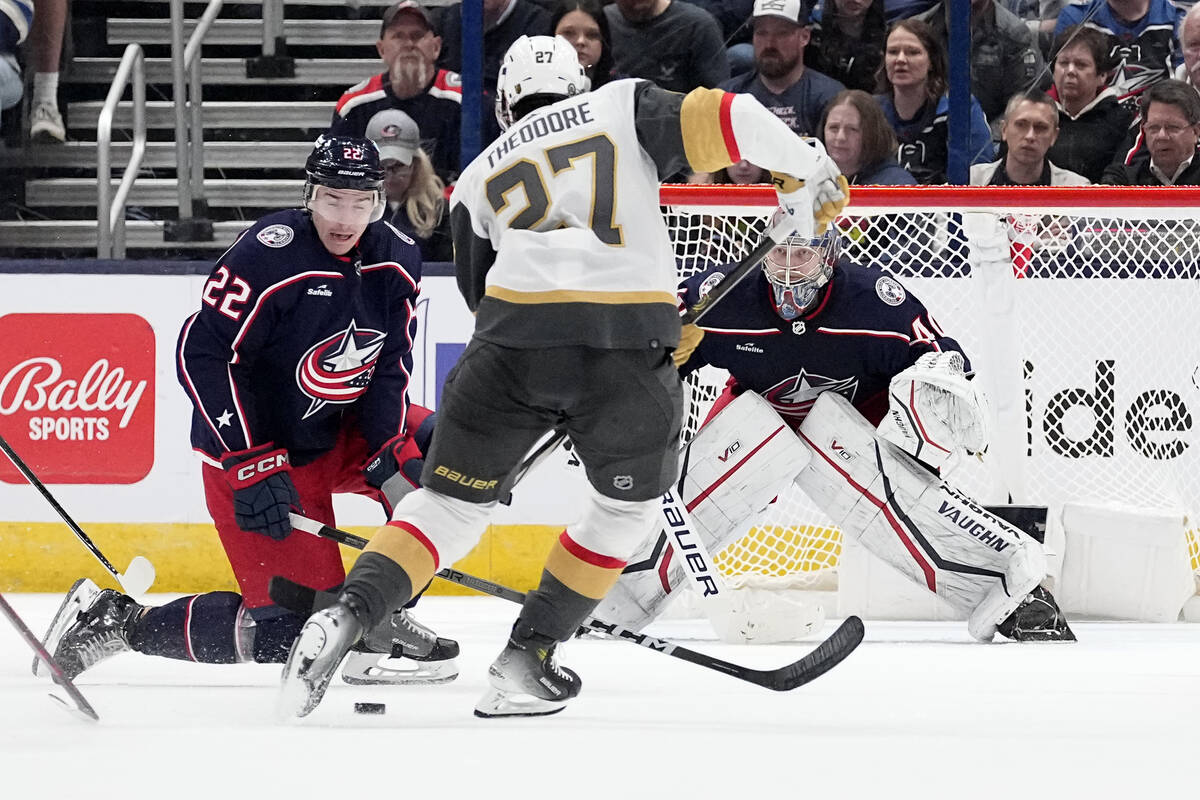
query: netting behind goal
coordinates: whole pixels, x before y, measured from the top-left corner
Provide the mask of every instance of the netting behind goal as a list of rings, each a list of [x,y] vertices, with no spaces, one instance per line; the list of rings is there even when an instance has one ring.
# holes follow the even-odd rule
[[[1187,535],[1192,569],[1200,571],[1200,540],[1193,529],[1200,504],[1200,438],[1195,417],[1200,405],[1200,191],[1149,189],[882,189],[854,187],[851,205],[840,219],[844,254],[854,261],[887,269],[924,302],[943,330],[962,344],[990,395],[997,419],[988,456],[963,461],[946,479],[985,502],[1110,502],[1131,506],[1181,509],[1189,516]],[[842,536],[801,492],[792,487],[733,545],[715,557],[720,570],[733,583],[829,587],[835,579]],[[663,207],[683,275],[738,259],[758,242],[776,200],[766,187],[663,187]],[[686,435],[694,434],[728,375],[707,367],[692,384]]]

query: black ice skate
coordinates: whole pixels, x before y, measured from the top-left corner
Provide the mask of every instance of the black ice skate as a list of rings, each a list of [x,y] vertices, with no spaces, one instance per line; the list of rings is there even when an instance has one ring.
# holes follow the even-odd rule
[[[1050,592],[1039,586],[1024,598],[1016,610],[996,627],[1001,635],[1016,641],[1076,641],[1076,638]]]
[[[491,687],[478,703],[474,712],[476,716],[486,718],[514,716],[544,716],[562,711],[568,701],[579,694],[582,681],[573,670],[557,666],[555,650],[558,642],[540,635],[518,622],[505,648],[489,669],[489,680]]]
[[[345,602],[339,601],[330,607],[314,613],[307,621],[293,644],[284,668],[278,706],[280,718],[307,716],[319,704],[333,675],[349,650],[360,638],[362,626],[353,608]]]
[[[454,640],[438,637],[434,631],[417,621],[408,609],[400,609],[388,617],[384,622],[367,632],[346,658],[342,672],[343,681],[355,685],[371,685],[438,684],[453,681],[459,672],[455,659],[459,653],[459,644]]]
[[[96,664],[114,655],[131,649],[128,639],[128,627],[142,607],[131,598],[112,589],[100,590],[92,580],[81,578],[74,583],[52,621],[43,644],[61,667],[68,678],[72,679]],[[44,668],[35,658],[34,672],[39,675]]]

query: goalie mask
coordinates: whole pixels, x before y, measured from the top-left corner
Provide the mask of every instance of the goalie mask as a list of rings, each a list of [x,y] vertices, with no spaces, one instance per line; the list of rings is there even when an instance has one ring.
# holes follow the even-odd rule
[[[530,36],[522,35],[509,47],[500,65],[496,93],[496,116],[502,129],[507,130],[519,117],[514,114],[514,106],[530,98],[541,96],[554,101],[586,92],[590,89],[590,82],[578,60],[577,52],[565,38],[558,36]]]
[[[830,280],[840,252],[840,240],[834,227],[830,226],[823,235],[808,237],[793,233],[770,250],[762,262],[763,271],[771,289],[773,306],[780,317],[789,321],[796,319],[814,303],[818,293]],[[773,226],[784,212],[778,211],[772,221]]]
[[[349,224],[359,223],[362,212],[355,209],[354,204],[341,203],[339,208],[319,197],[318,187],[371,193],[365,223],[375,222],[381,218],[386,207],[383,186],[384,175],[377,146],[370,139],[338,136],[330,137],[320,136],[305,164],[307,179],[304,190],[304,209]]]

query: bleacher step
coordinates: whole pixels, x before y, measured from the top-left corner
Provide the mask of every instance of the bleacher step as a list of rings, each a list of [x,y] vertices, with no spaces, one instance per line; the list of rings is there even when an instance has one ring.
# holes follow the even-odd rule
[[[202,102],[204,129],[327,129],[332,117],[334,104],[327,102],[260,102],[206,101]],[[100,100],[68,103],[66,121],[69,130],[86,130],[94,133],[103,104]],[[173,129],[175,122],[174,104],[169,101],[146,101],[146,123],[148,128]],[[114,127],[129,129],[132,125],[132,103],[123,102],[118,105],[114,118]]]
[[[204,162],[208,169],[247,168],[248,164],[264,169],[300,169],[312,147],[311,142],[204,142]],[[50,145],[33,145],[23,150],[17,149],[0,150],[0,167],[75,168],[94,170],[97,165],[96,142],[70,141],[64,144]],[[144,169],[175,169],[177,165],[175,142],[148,142],[142,164]],[[119,172],[128,161],[132,146],[130,142],[113,142],[111,160],[115,172]]]
[[[296,76],[289,78],[246,78],[246,59],[232,58],[201,58],[201,79],[209,84],[238,85],[306,85],[348,87],[383,71],[383,63],[378,59],[295,59]],[[114,78],[120,59],[79,57],[72,62],[71,83],[109,85]],[[173,81],[172,59],[168,58],[146,58],[145,63],[147,83],[168,84]]]
[[[0,221],[0,248],[32,248],[95,249],[97,245],[97,222],[93,220],[61,220],[9,221]],[[221,221],[213,223],[215,240],[208,242],[192,242],[182,243],[164,242],[163,236],[164,226],[162,222],[129,220],[125,224],[127,250],[159,250],[172,248],[221,252],[229,247],[239,233],[250,224],[244,221]]]
[[[378,38],[380,24],[378,20],[306,20],[284,19],[283,34],[289,46],[306,46],[373,47]],[[106,26],[108,44],[123,46],[134,42],[143,45],[171,45],[171,23],[165,19],[109,18]],[[263,26],[261,20],[224,19],[218,18],[212,24],[204,40],[204,45],[261,45],[263,38]],[[189,38],[197,20],[191,19],[184,23],[184,39]]]
[[[206,199],[211,207],[247,207],[278,208],[301,205],[304,180],[224,179],[208,178],[204,183]],[[26,181],[26,203],[32,207],[90,207],[97,204],[96,178],[58,178]],[[149,207],[172,207],[178,204],[177,184],[174,178],[139,178],[134,184],[128,201],[129,205]],[[120,182],[114,179],[111,183],[114,193]]]

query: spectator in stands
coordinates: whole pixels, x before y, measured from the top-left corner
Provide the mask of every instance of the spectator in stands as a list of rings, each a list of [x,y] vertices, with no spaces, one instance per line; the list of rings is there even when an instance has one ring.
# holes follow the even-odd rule
[[[29,41],[34,65],[33,90],[30,107],[30,139],[35,142],[61,143],[66,141],[66,129],[58,107],[58,86],[60,63],[68,13],[68,0],[37,0]]]
[[[1033,41],[1043,53],[1050,52],[1054,29],[1062,9],[1068,4],[1069,0],[1002,0],[1002,5],[1022,21],[1034,37]]]
[[[971,54],[971,91],[978,100],[989,122],[997,128],[1006,108],[1006,102],[1012,94],[1035,87],[1044,70],[1044,60],[1033,36],[1021,20],[995,0],[970,0]],[[928,23],[944,47],[948,47],[948,26],[949,6],[943,1],[917,18]]]
[[[805,66],[804,55],[811,33],[808,11],[802,0],[755,0],[753,17],[753,38],[755,70],[735,77],[722,84],[721,88],[734,92],[751,94],[799,135],[816,136],[822,112],[830,100],[844,88],[840,83],[817,71]]]
[[[739,185],[754,184],[771,184],[771,178],[768,171],[743,159],[713,173],[698,172],[689,177],[688,183],[695,184]]]
[[[496,138],[500,132],[499,124],[494,115],[495,91],[501,60],[513,42],[522,35],[547,35],[551,34],[550,13],[543,6],[528,0],[483,0],[483,55],[482,68],[483,100],[481,137],[484,145]],[[437,63],[440,68],[462,74],[462,15],[461,2],[442,8],[434,26],[442,38],[442,49]]]
[[[1183,64],[1178,67],[1174,75],[1176,79],[1182,80],[1190,84],[1194,87],[1200,87],[1200,4],[1195,4],[1187,11],[1180,26],[1180,42],[1183,55]]]
[[[376,113],[366,126],[366,136],[376,143],[385,175],[384,186],[388,208],[384,218],[419,244],[423,261],[452,261],[452,251],[445,197],[445,186],[436,174],[428,157],[420,146],[420,133],[416,122],[401,110],[387,109]]]
[[[403,0],[385,10],[376,49],[388,70],[348,89],[337,103],[328,135],[368,137],[367,122],[384,109],[398,109],[414,120],[420,131],[422,148],[429,154],[437,174],[447,183],[452,182],[460,171],[461,81],[457,74],[435,66],[442,40],[435,35],[426,10],[415,0]]]
[[[821,137],[828,153],[852,185],[913,185],[917,180],[895,161],[897,146],[894,132],[874,98],[865,92],[847,89],[836,95],[825,110],[821,125]]]
[[[1142,131],[1148,157],[1134,158],[1127,163],[1115,162],[1104,172],[1102,183],[1114,185],[1200,185],[1200,160],[1196,159],[1197,145],[1200,140],[1200,95],[1189,85],[1181,81],[1169,79],[1155,84],[1142,93],[1140,101],[1142,108]]]
[[[26,38],[33,16],[33,4],[24,0],[0,0],[0,110],[6,110],[17,105],[23,94],[23,81],[20,66],[17,59],[18,46]]]
[[[714,88],[729,79],[728,62],[719,26],[710,13],[690,3],[679,0],[616,0],[605,8],[617,70],[623,76],[648,79],[665,89],[678,92],[688,92],[699,87]]]
[[[1004,114],[1001,129],[1006,149],[1004,157],[989,164],[976,164],[970,168],[970,185],[985,186],[1082,186],[1092,183],[1085,177],[1056,165],[1046,157],[1058,134],[1058,109],[1053,98],[1040,90],[1033,89],[1016,94],[1010,99]]]
[[[813,11],[812,37],[804,52],[805,63],[810,67],[844,84],[847,88],[873,92],[876,87],[876,75],[882,63],[884,44],[887,32],[884,0],[826,0]]]
[[[1171,75],[1183,59],[1178,43],[1179,25],[1184,12],[1170,0],[1077,0],[1061,11],[1055,29],[1056,37],[1071,26],[1083,24],[1109,34],[1114,40],[1113,56],[1118,65],[1112,84],[1122,100],[1142,92],[1149,86]]]
[[[1118,100],[1116,91],[1107,84],[1117,65],[1111,56],[1110,36],[1095,29],[1077,26],[1064,31],[1056,40],[1053,61],[1054,91],[1059,111],[1059,136],[1047,155],[1049,159],[1062,167],[1082,175],[1094,183],[1099,182],[1104,172],[1133,130],[1135,115]]]
[[[926,23],[912,18],[894,23],[887,38],[881,80],[882,94],[877,96],[886,118],[895,131],[898,142],[898,162],[921,184],[945,183],[948,153],[948,133],[947,60],[945,51]],[[968,149],[968,163],[988,163],[995,157],[987,121],[976,99],[971,96]]]
[[[591,82],[592,90],[599,87],[616,77],[607,20],[600,0],[561,0],[552,12],[551,29],[554,34],[568,40],[575,49],[580,62]]]

